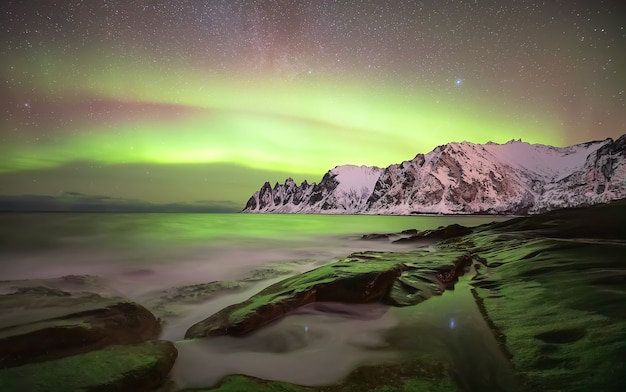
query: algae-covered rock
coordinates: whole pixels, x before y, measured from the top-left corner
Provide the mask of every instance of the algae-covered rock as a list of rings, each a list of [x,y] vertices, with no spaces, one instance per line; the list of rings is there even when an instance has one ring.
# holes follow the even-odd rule
[[[467,230],[450,229],[449,237],[442,228],[440,239],[447,239],[435,245],[437,253],[420,250],[404,253],[367,253],[355,255],[338,263],[340,276],[335,276],[333,264],[273,285],[245,302],[226,308],[191,328],[186,337],[246,333],[282,315],[300,304],[317,300],[318,286],[330,285],[337,297],[325,300],[353,302],[358,291],[370,286],[364,283],[383,272],[395,271],[387,282],[387,293],[377,299],[395,305],[411,305],[441,293],[452,285],[468,264],[475,262],[477,273],[473,279],[471,292],[494,335],[518,372],[522,375],[524,390],[611,391],[626,391],[626,345],[626,313],[623,306],[626,295],[626,200],[596,207],[563,210],[481,226]],[[463,379],[450,382],[449,373],[430,379],[412,371],[402,372],[398,370],[411,364],[406,361],[400,368],[381,365],[360,368],[339,385],[315,388],[324,391],[428,391],[461,389]],[[253,390],[305,392],[313,389],[280,382],[266,381],[243,376],[227,377],[215,390],[228,392]],[[355,285],[351,280],[362,273],[368,278]],[[345,296],[349,286],[357,291]],[[419,233],[411,235],[419,242]],[[391,238],[385,234],[375,238]]]
[[[473,293],[496,335],[510,356],[514,365],[525,377],[528,390],[605,391],[621,391],[626,389],[626,345],[626,311],[624,306],[626,274],[626,204],[620,202],[609,205],[559,211],[534,217],[518,219],[485,227],[465,239],[474,244],[474,250],[483,258],[486,267],[481,275],[474,283]]]
[[[431,252],[424,250],[417,250],[403,253],[385,252],[367,252],[354,254],[345,259],[287,279],[268,287],[244,302],[227,307],[188,329],[184,338],[194,338],[219,335],[229,335],[238,336],[246,334],[283,316],[291,310],[312,302],[323,301],[353,303],[361,303],[380,301],[399,306],[413,305],[433,295],[441,294],[447,285],[453,283],[464,265],[471,261],[471,256],[465,252],[449,250],[438,252]]]
[[[228,307],[189,328],[184,338],[193,338],[218,335],[244,335],[283,316],[291,310],[315,301],[336,301],[352,303],[364,303],[382,299],[387,293],[394,279],[401,274],[403,268],[402,264],[379,257],[374,253],[362,253],[339,262],[324,266],[297,276],[292,277],[268,287],[246,301]]]
[[[448,288],[453,287],[458,278],[473,261],[472,255],[462,250],[441,250],[436,252],[415,251],[408,254],[415,255],[413,260],[404,263],[404,271],[394,282],[384,302],[397,306],[408,306],[417,304],[435,295],[440,295]]]
[[[625,240],[626,236],[626,199],[587,207],[571,208],[556,210],[542,214],[512,219],[506,221],[479,226],[474,230],[478,234],[484,231],[490,232],[526,234],[534,238],[542,237],[561,238],[580,238],[613,239]]]
[[[365,234],[361,236],[361,240],[383,240],[390,241],[394,243],[422,243],[438,241],[454,238],[469,234],[475,229],[471,227],[467,227],[457,224],[452,224],[447,226],[443,226],[436,229],[421,231],[414,229],[403,230],[402,232],[396,233],[375,233]]]
[[[406,361],[408,362],[383,364],[375,366],[364,366],[354,370],[341,384],[318,387],[307,387],[279,381],[269,381],[243,375],[234,375],[224,378],[216,387],[208,389],[195,389],[183,390],[183,392],[246,392],[250,391],[261,392],[392,392],[455,392],[460,391],[448,376],[444,365],[438,362],[428,363],[417,361]]]
[[[473,228],[464,226],[457,224],[452,224],[447,226],[436,229],[412,233],[410,237],[401,238],[392,242],[397,243],[409,243],[418,242],[426,240],[442,240],[454,238],[470,234],[473,230]],[[403,232],[409,233],[410,231],[406,230]]]
[[[165,341],[151,341],[139,344],[122,346],[117,345],[86,353],[74,355],[59,359],[24,365],[0,370],[0,391],[35,392],[41,391],[56,392],[82,391],[87,392],[121,391],[136,392],[151,391],[164,383],[177,357],[177,351],[172,343]]]
[[[71,292],[45,287],[18,287],[15,292],[0,296],[0,368],[57,358],[93,350],[114,344],[131,344],[157,338],[161,331],[159,321],[143,306],[117,298],[106,298],[94,293]]]
[[[371,233],[369,234],[363,234],[361,237],[362,240],[382,240],[389,241],[389,240],[393,234],[385,233]]]

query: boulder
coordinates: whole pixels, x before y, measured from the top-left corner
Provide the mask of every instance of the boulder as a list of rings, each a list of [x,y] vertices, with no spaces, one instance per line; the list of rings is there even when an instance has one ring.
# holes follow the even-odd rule
[[[381,258],[377,252],[364,252],[335,263],[292,277],[268,287],[244,302],[230,306],[195,324],[186,331],[185,338],[194,338],[219,335],[245,335],[283,316],[290,311],[304,305],[317,301],[338,301],[350,303],[363,303],[381,300],[386,296],[393,282],[402,272],[404,268],[398,261]]]
[[[433,230],[428,230],[413,233],[406,230],[403,232],[411,233],[411,237],[400,238],[392,242],[396,243],[409,243],[418,242],[426,240],[434,240],[438,241],[443,240],[464,236],[473,232],[473,228],[464,226],[457,224],[453,224]]]
[[[473,262],[475,258],[470,254],[463,251],[442,250],[435,252],[411,252],[419,255],[415,261],[405,262],[403,272],[394,282],[390,291],[384,301],[395,306],[408,306],[417,304],[435,295],[440,295],[448,288],[452,288],[458,279]]]
[[[283,316],[290,311],[307,304],[318,301],[353,303],[362,303],[380,301],[398,306],[413,305],[433,295],[441,294],[446,287],[452,285],[465,266],[473,260],[467,252],[446,250],[432,252],[422,249],[404,253],[386,252],[370,252],[356,253],[345,259],[287,279],[268,287],[244,302],[227,307],[204,320],[193,325],[186,332],[185,339],[222,335],[240,336],[251,332]]]
[[[28,363],[53,359],[86,352],[115,344],[133,344],[157,338],[161,331],[160,323],[153,314],[141,305],[118,298],[106,298],[94,293],[70,292],[41,286],[36,287],[19,287],[12,293],[0,296],[0,368],[17,366]]]
[[[392,235],[393,234],[383,233],[372,233],[370,234],[363,234],[361,237],[362,240],[384,240],[388,241]]]
[[[98,350],[66,357],[59,359],[35,363],[10,368],[0,369],[0,391],[59,392],[75,391],[92,392],[144,392],[152,391],[165,382],[177,356],[177,350],[171,342],[165,341],[151,341],[133,345],[114,345]]]

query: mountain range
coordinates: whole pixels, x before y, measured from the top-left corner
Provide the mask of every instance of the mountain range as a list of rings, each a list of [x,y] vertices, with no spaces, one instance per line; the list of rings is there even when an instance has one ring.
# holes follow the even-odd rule
[[[564,207],[591,205],[626,198],[626,134],[616,140],[610,139],[589,142],[565,147],[556,147],[513,140],[504,144],[486,143],[454,142],[439,146],[427,154],[418,154],[413,159],[386,167],[343,165],[328,171],[318,184],[305,181],[298,185],[289,177],[284,184],[275,183],[274,188],[267,182],[251,196],[243,212],[252,213],[315,213],[338,214],[393,214],[402,215],[427,213],[442,214],[533,214]]]

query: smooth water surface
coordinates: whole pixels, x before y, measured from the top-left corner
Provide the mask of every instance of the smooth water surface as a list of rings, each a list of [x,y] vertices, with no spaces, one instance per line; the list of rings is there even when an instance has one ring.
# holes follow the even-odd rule
[[[0,280],[38,279],[73,275],[93,274],[110,279],[123,294],[133,297],[149,290],[176,285],[198,283],[238,278],[259,265],[287,261],[328,262],[357,251],[374,250],[406,250],[409,246],[395,245],[388,242],[358,240],[361,234],[377,232],[397,232],[408,229],[429,229],[453,223],[475,225],[493,221],[492,217],[449,217],[337,215],[228,214],[96,214],[33,213],[29,214],[0,214]]]
[[[391,313],[397,317],[399,326],[389,334],[391,347],[396,351],[408,357],[417,357],[427,361],[434,360],[450,364],[450,375],[462,391],[472,391],[515,392],[520,390],[517,378],[509,362],[498,345],[471,292],[470,278],[476,272],[472,269],[456,283],[453,290],[447,290],[440,296],[433,297],[417,306],[391,309]]]

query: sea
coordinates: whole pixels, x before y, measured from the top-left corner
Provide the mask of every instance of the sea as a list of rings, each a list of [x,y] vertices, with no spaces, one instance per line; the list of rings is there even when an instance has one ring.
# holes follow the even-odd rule
[[[179,387],[210,387],[229,374],[241,374],[314,386],[339,383],[359,365],[382,363],[406,354],[406,348],[416,346],[413,338],[394,347],[393,341],[404,341],[408,322],[421,334],[416,339],[424,342],[424,353],[451,362],[455,351],[464,351],[464,363],[474,349],[479,356],[494,355],[494,364],[475,362],[499,378],[511,376],[506,368],[498,371],[499,362],[506,363],[475,305],[456,306],[455,303],[472,303],[471,296],[445,295],[432,303],[436,308],[416,320],[414,311],[395,310],[380,304],[351,305],[335,304],[312,305],[299,310],[245,338],[226,337],[191,340],[183,340],[185,329],[226,306],[246,299],[263,288],[288,276],[306,271],[361,251],[409,251],[418,245],[396,244],[389,240],[362,240],[363,234],[382,233],[400,233],[408,229],[427,230],[455,223],[468,227],[508,219],[494,216],[409,216],[258,214],[172,214],[62,213],[0,213],[0,294],[11,294],[13,285],[25,280],[44,280],[70,275],[90,275],[100,277],[113,293],[150,307],[157,295],[178,288],[218,281],[237,281],[264,267],[281,268],[287,272],[281,276],[258,279],[244,289],[226,292],[203,301],[178,307],[175,315],[166,320],[162,338],[175,341],[180,355],[171,376]],[[461,383],[472,383],[472,368],[457,376]],[[478,340],[486,343],[470,350],[464,342]],[[463,344],[464,350],[449,345],[455,340]],[[463,327],[463,320],[471,320],[472,327]],[[447,333],[468,334],[451,338]]]
[[[501,217],[455,216],[314,215],[286,214],[128,214],[103,213],[0,213],[0,280],[7,280],[47,278],[68,275],[95,274],[118,282],[121,291],[130,297],[157,286],[169,286],[237,278],[258,265],[294,261],[328,262],[348,255],[353,252],[366,250],[397,251],[410,248],[388,242],[359,240],[363,234],[380,233],[394,233],[409,229],[426,230],[455,223],[470,226],[506,219]],[[125,276],[138,276],[137,271],[151,272],[141,275],[145,282],[126,282]]]

